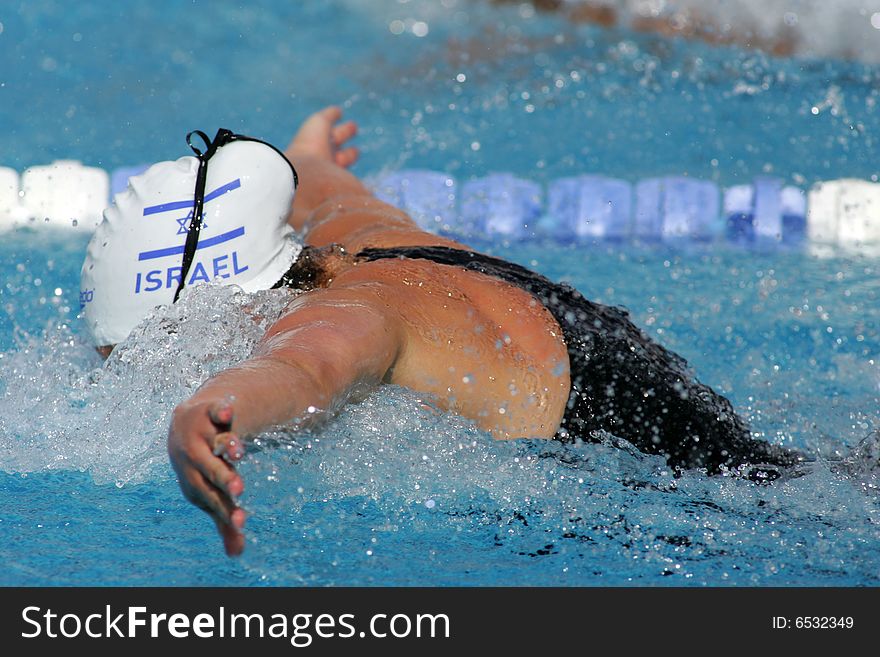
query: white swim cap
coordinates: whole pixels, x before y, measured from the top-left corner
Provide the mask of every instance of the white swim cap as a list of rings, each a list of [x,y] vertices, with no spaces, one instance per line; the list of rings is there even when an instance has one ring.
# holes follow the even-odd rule
[[[116,195],[89,243],[81,277],[80,301],[83,315],[97,347],[118,344],[154,307],[174,302],[180,287],[184,253],[192,259],[182,283],[189,286],[220,278],[249,292],[271,288],[287,271],[301,250],[287,221],[296,187],[296,174],[291,164],[277,149],[265,143],[221,130],[212,143],[203,133],[189,133],[201,136],[209,146],[204,153],[193,147],[198,157],[186,156],[174,162],[158,162],[142,174],[131,178],[127,189]],[[193,220],[201,196],[201,222]]]

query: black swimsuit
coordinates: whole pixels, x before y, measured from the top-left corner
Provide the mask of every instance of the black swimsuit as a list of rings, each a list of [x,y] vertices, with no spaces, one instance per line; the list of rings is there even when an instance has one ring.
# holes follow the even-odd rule
[[[571,390],[565,414],[556,437],[562,440],[598,440],[602,431],[624,438],[644,452],[663,455],[671,465],[686,468],[705,468],[711,473],[747,464],[790,466],[802,460],[802,454],[752,438],[747,425],[736,413],[728,400],[694,378],[685,360],[655,342],[631,322],[625,310],[592,302],[568,285],[556,283],[519,265],[478,253],[439,246],[367,248],[358,254],[358,259],[368,261],[390,258],[426,259],[439,264],[461,267],[500,279],[533,294],[548,310],[560,325],[570,358]]]

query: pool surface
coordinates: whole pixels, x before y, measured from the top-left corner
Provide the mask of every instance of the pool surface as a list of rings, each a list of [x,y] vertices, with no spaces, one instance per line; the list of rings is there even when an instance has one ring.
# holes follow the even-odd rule
[[[869,435],[864,451],[878,454],[880,422],[880,260],[870,254],[832,251],[819,258],[804,249],[747,250],[724,244],[633,245],[475,240],[475,246],[573,284],[595,301],[628,307],[638,325],[689,360],[701,380],[727,395],[761,438],[806,450],[818,459],[811,473],[769,486],[689,472],[676,480],[661,459],[607,444],[567,445],[537,441],[495,442],[465,419],[438,411],[413,391],[384,386],[313,433],[280,432],[260,437],[240,468],[247,485],[248,543],[242,559],[225,558],[211,521],[181,497],[164,450],[170,411],[209,375],[247,356],[263,327],[242,308],[257,306],[266,323],[290,294],[279,290],[247,297],[229,288],[189,289],[180,303],[145,320],[104,366],[89,346],[77,314],[79,270],[88,236],[34,226],[3,233],[0,248],[0,524],[1,585],[254,585],[877,586],[880,577],[880,473],[857,459],[844,475],[831,466]],[[772,58],[755,52],[567,23],[521,6],[495,7],[479,2],[277,2],[253,8],[167,2],[76,6],[42,0],[0,10],[0,58],[18,63],[0,72],[0,112],[5,138],[0,164],[18,169],[67,157],[107,169],[185,155],[184,133],[225,127],[285,145],[298,121],[325,104],[340,103],[361,125],[359,175],[370,177],[406,168],[434,169],[467,180],[503,170],[543,185],[562,177],[597,172],[634,182],[649,176],[688,175],[728,186],[769,173],[802,188],[833,177],[877,178],[878,72],[859,61]]]

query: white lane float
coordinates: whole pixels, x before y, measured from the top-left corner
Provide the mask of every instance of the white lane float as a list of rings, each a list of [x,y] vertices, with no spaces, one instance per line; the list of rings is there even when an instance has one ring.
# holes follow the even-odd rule
[[[35,166],[26,169],[21,178],[20,195],[23,217],[18,219],[17,224],[25,223],[36,226],[44,225],[54,228],[72,229],[90,232],[97,226],[108,203],[110,192],[109,176],[103,169],[85,166],[75,160],[58,160],[49,165]]]
[[[838,245],[849,248],[857,248],[862,245],[873,247],[880,245],[880,184],[857,179],[841,179],[816,184],[809,192],[807,218],[808,234],[812,242]]]

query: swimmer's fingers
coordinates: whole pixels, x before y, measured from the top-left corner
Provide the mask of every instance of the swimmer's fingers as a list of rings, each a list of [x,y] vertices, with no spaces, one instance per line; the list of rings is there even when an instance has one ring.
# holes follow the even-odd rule
[[[179,407],[175,411],[168,437],[168,451],[173,467],[181,478],[193,468],[197,469],[207,478],[231,496],[239,495],[243,488],[243,484],[233,468],[221,457],[225,455],[231,460],[239,460],[243,455],[243,449],[237,436],[228,431],[217,432],[217,424],[229,424],[232,419],[231,407],[218,406],[207,410],[209,422],[205,422],[205,411],[195,410]]]
[[[211,421],[219,432],[227,432],[231,430],[232,424],[234,417],[234,410],[230,401],[211,405],[208,410],[208,414]]]
[[[227,555],[234,556],[240,555],[244,549],[244,535],[240,530],[233,526],[228,525],[220,521],[215,518],[215,523],[224,543],[224,548]]]
[[[226,553],[230,555],[239,555],[244,549],[244,535],[242,531],[246,517],[245,512],[237,506],[198,471],[192,471],[186,478],[186,483],[183,489],[186,496],[193,504],[211,515],[223,540]]]
[[[207,441],[211,444],[214,455],[226,457],[229,461],[240,461],[244,455],[244,443],[231,430],[234,417],[234,412],[230,401],[209,408],[208,412],[209,418],[218,432],[213,438],[209,437]]]
[[[354,164],[358,160],[360,153],[359,149],[355,147],[350,147],[337,151],[334,155],[335,162],[339,167],[347,168]]]
[[[347,121],[332,128],[331,135],[332,142],[336,147],[340,146],[355,136],[358,130],[357,124],[353,121]]]
[[[343,148],[343,145],[355,136],[358,131],[358,125],[353,121],[347,121],[334,126],[331,131],[331,142],[335,151],[333,155],[334,160],[337,165],[344,168],[350,167],[359,159],[360,151],[355,147],[349,147]]]
[[[185,477],[185,484],[182,488],[185,495],[190,502],[213,517],[215,521],[228,526],[233,526],[233,514],[238,507],[232,500],[209,482],[200,472],[193,470]]]
[[[332,124],[334,124],[340,120],[342,116],[342,108],[336,105],[332,105],[324,108],[317,113]]]
[[[221,457],[225,457],[227,461],[234,462],[240,461],[245,456],[245,449],[243,441],[235,434],[231,432],[225,432],[217,435],[213,440],[213,455]]]
[[[188,500],[211,515],[217,524],[228,554],[239,554],[244,548],[243,528],[246,513],[237,505],[235,498],[243,492],[244,482],[224,455],[231,460],[244,454],[237,436],[229,431],[232,423],[233,413],[231,403],[223,402],[206,408],[201,405],[181,405],[175,411],[169,432],[168,450],[172,465],[177,473],[181,489]],[[220,454],[215,454],[214,450],[219,447]]]
[[[191,463],[201,474],[209,482],[227,498],[234,503],[234,499],[241,495],[244,489],[244,482],[232,465],[214,452],[207,448],[207,442],[205,446],[196,446],[191,456]]]

